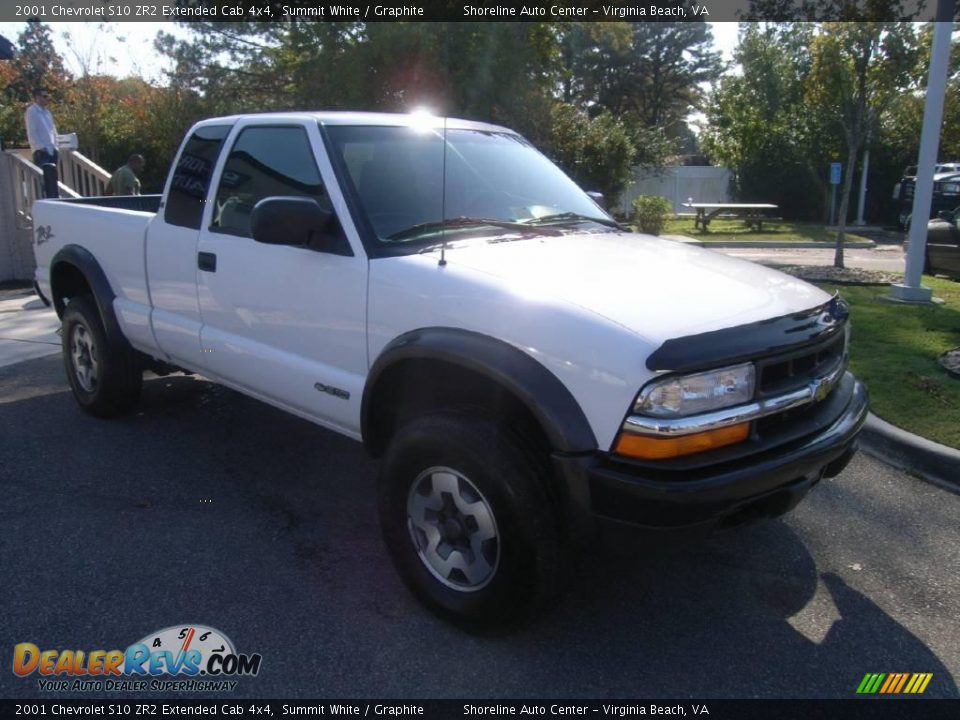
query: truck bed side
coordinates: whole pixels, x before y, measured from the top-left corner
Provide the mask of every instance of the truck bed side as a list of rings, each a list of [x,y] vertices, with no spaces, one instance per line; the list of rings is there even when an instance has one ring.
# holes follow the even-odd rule
[[[115,296],[114,308],[123,333],[136,346],[153,345],[149,327],[150,306],[145,268],[145,240],[147,227],[154,217],[160,201],[159,196],[134,196],[126,197],[84,198],[73,200],[44,200],[35,202],[33,212],[35,253],[38,266],[36,276],[40,290],[48,299],[56,300],[51,284],[51,266],[58,252],[69,246],[77,246],[91,254],[102,270]]]

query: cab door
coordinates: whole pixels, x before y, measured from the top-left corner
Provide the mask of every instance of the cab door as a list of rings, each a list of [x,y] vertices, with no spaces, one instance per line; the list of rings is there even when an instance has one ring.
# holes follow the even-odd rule
[[[172,362],[194,370],[202,369],[204,362],[200,341],[201,318],[197,295],[197,272],[196,257],[199,235],[212,176],[224,142],[231,130],[231,123],[219,123],[196,126],[182,146],[167,182],[163,203],[146,232],[146,265],[151,304],[151,327],[158,347]]]
[[[216,186],[201,229],[197,255],[199,304],[202,318],[201,341],[205,369],[230,385],[332,428],[359,438],[360,403],[366,370],[365,314],[367,263],[323,147],[316,121],[308,120],[302,123],[240,124],[233,132],[215,177]],[[337,217],[331,232],[340,233],[344,242],[334,251],[257,242],[251,235],[250,219],[253,208],[262,198],[277,197],[311,197]]]

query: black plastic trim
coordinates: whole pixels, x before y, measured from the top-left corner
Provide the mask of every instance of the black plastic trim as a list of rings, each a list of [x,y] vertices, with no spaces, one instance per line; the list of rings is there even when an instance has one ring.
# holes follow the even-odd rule
[[[365,444],[369,444],[378,382],[383,373],[397,362],[428,359],[449,363],[475,372],[490,379],[516,396],[537,420],[554,450],[563,453],[579,453],[597,450],[597,441],[581,408],[565,385],[550,371],[531,357],[509,344],[478,333],[453,328],[431,327],[409,332],[396,338],[384,348],[370,370],[364,390],[361,411],[361,426]]]
[[[796,490],[804,490],[823,477],[839,472],[853,454],[859,432],[866,420],[868,409],[868,394],[861,382],[855,380],[849,402],[840,416],[828,427],[808,437],[772,452],[744,458],[739,462],[686,475],[682,473],[667,479],[611,461],[599,454],[587,469],[592,512],[597,517],[652,528],[675,528],[722,522],[745,507],[783,491],[785,499],[798,500]],[[771,502],[770,508],[790,509],[791,502]]]
[[[35,293],[44,304],[47,307],[51,307],[52,305],[51,301],[43,294],[37,281],[33,281],[33,288]]]
[[[58,317],[62,317],[64,308],[63,297],[59,295],[54,284],[58,266],[64,264],[73,266],[84,276],[92,291],[109,342],[116,347],[129,348],[129,342],[123,334],[113,308],[113,301],[116,296],[101,266],[92,253],[79,245],[69,244],[64,246],[55,254],[50,263],[50,277],[52,298]]]
[[[197,266],[200,271],[208,272],[212,273],[216,272],[217,264],[217,257],[215,253],[199,251],[197,255]]]
[[[843,330],[848,314],[847,305],[836,295],[829,301],[807,311],[705,333],[667,340],[647,358],[647,368],[653,371],[692,372],[748,361],[755,361],[776,353],[780,353],[828,338]]]

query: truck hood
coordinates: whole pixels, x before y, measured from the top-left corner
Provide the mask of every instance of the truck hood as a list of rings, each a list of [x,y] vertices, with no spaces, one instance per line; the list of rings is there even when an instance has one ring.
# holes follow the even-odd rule
[[[594,233],[569,233],[558,236],[475,240],[446,248],[447,270],[467,269],[496,278],[502,286],[526,301],[560,300],[571,303],[621,326],[657,344],[668,339],[751,323],[810,309],[829,300],[830,296],[812,285],[772,269],[695,246],[633,233],[602,232]]]

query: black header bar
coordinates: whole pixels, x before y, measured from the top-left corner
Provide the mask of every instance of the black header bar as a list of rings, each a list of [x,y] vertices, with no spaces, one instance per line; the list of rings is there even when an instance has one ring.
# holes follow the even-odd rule
[[[573,700],[327,700],[269,700],[228,697],[198,700],[171,698],[162,699],[137,697],[108,700],[74,700],[47,698],[40,700],[0,700],[0,718],[127,717],[321,718],[338,717],[371,719],[422,718],[429,720],[457,718],[548,718],[566,720],[570,718],[658,718],[662,720],[702,718],[708,720],[808,720],[812,718],[855,720],[937,720],[956,716],[958,701],[925,699],[779,700]]]
[[[899,20],[930,21],[936,18],[937,0],[561,0],[542,2],[520,2],[513,0],[423,0],[407,2],[400,0],[350,0],[340,3],[309,0],[41,0],[5,1],[0,8],[0,21],[26,21],[32,18],[45,22],[262,21],[328,21],[351,22],[440,21],[543,21],[557,22],[586,21],[668,22],[685,21],[895,21]]]

